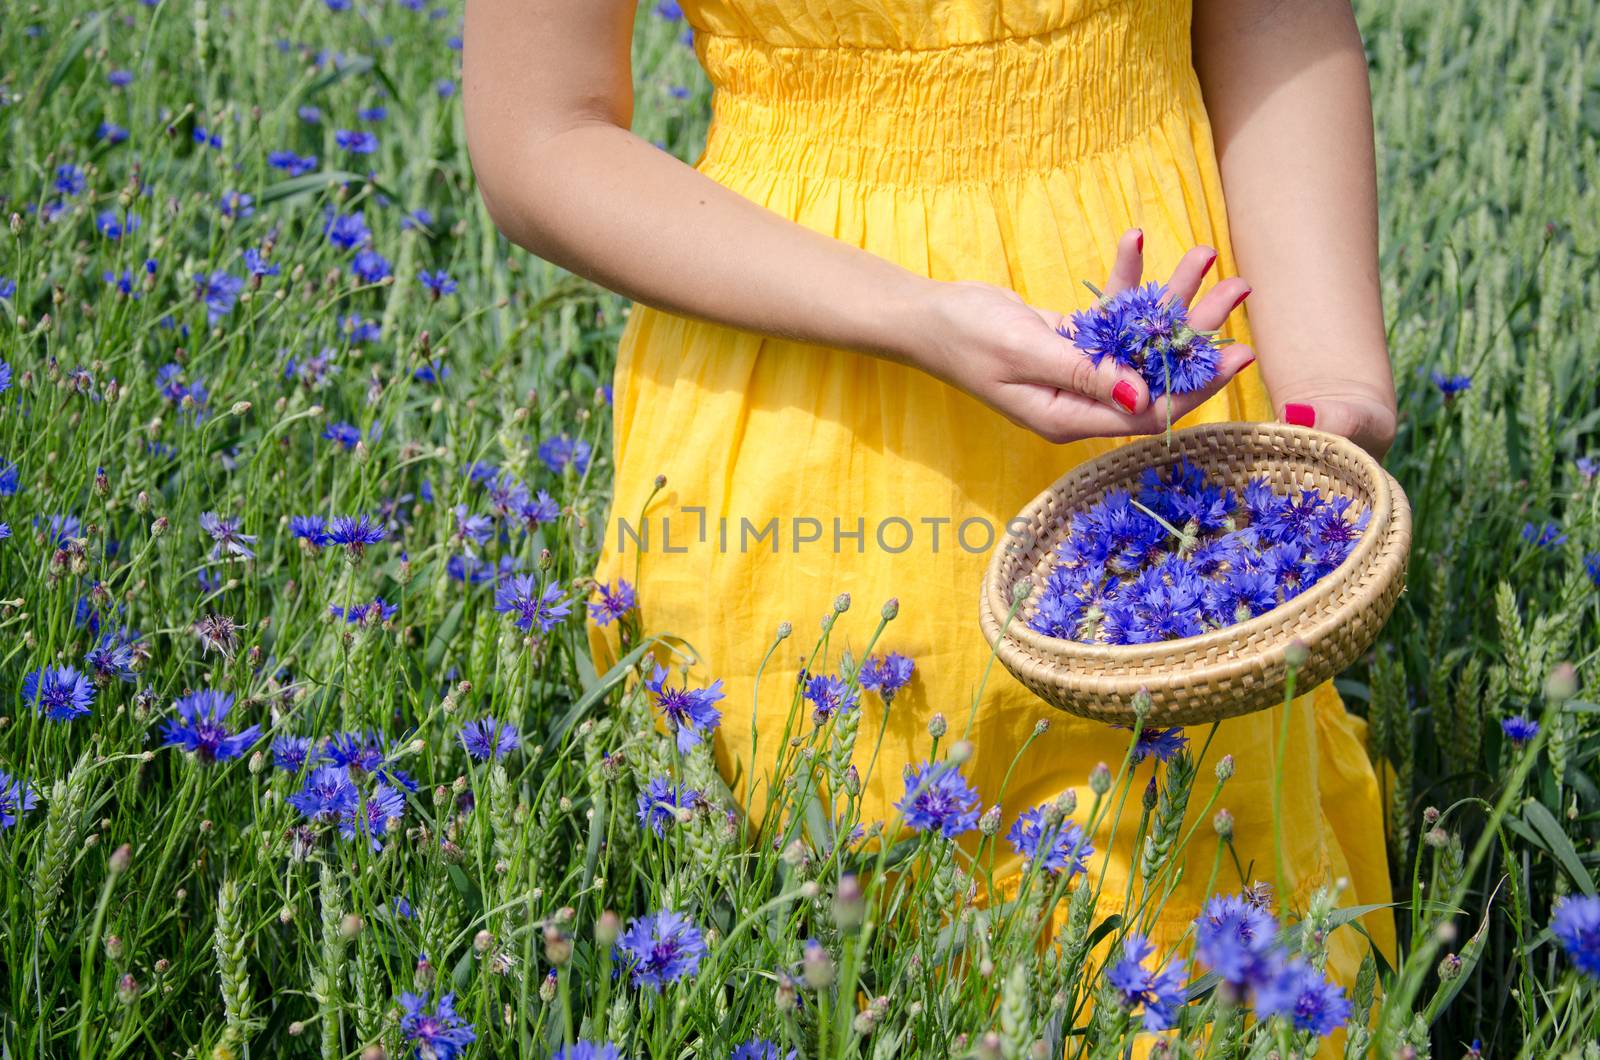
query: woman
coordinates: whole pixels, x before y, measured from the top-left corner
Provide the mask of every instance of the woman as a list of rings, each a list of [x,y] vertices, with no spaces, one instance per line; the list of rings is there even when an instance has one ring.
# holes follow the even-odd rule
[[[629,318],[616,372],[616,519],[632,533],[610,533],[598,577],[635,576],[645,627],[686,637],[727,690],[718,761],[747,777],[775,759],[785,713],[755,718],[756,747],[748,745],[754,671],[779,621],[822,614],[840,591],[866,604],[900,599],[885,645],[917,660],[919,682],[894,701],[863,819],[892,818],[903,766],[927,755],[927,720],[942,711],[958,726],[989,654],[976,628],[977,588],[994,529],[1070,466],[1166,423],[1275,418],[1342,433],[1380,455],[1393,438],[1395,411],[1376,271],[1374,160],[1364,52],[1346,0],[1125,0],[684,0],[699,56],[716,90],[707,151],[692,169],[630,134],[632,0],[468,0],[465,84],[470,150],[491,215],[514,242],[643,303]],[[1316,886],[1344,878],[1343,905],[1389,900],[1380,801],[1358,724],[1326,686],[1291,706],[1284,811],[1292,892],[1278,900],[1302,911]],[[1055,329],[1060,312],[1086,305],[1085,278],[1120,289],[1149,275],[1166,279],[1200,326],[1248,338],[1238,308],[1248,294],[1260,365],[1242,342],[1226,348],[1218,387],[1166,409],[1133,373],[1091,365]],[[1127,734],[1055,713],[1000,673],[991,676],[968,735],[977,750],[964,770],[985,799],[1014,814],[1082,784],[1096,762],[1120,760]],[[1271,787],[1280,721],[1274,710],[1224,723],[1209,755],[1233,754],[1237,770],[1224,795],[1246,879],[1220,878],[1224,890],[1273,875]],[[1199,848],[1155,938],[1174,942],[1197,911],[1212,852]],[[1138,807],[1130,805],[1102,893],[1119,903]],[[1334,933],[1330,969],[1349,980],[1365,944],[1350,931]],[[661,473],[669,486],[650,503],[648,541],[638,521]],[[1013,759],[1041,719],[1052,723],[1010,771]],[[877,697],[867,697],[863,732],[878,732]],[[1386,917],[1367,924],[1385,950],[1393,937]]]

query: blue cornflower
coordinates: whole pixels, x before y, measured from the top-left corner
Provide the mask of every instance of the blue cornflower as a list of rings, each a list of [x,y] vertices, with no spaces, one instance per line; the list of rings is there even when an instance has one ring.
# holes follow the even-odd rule
[[[328,543],[327,523],[323,517],[315,515],[292,516],[289,525],[289,531],[293,538],[305,541],[315,547],[320,547]]]
[[[586,472],[591,456],[591,445],[582,439],[573,439],[565,435],[547,439],[539,445],[537,456],[555,474],[562,474],[569,465],[580,475]]]
[[[558,582],[552,582],[541,590],[535,577],[527,575],[513,575],[504,579],[496,588],[494,609],[497,613],[510,614],[516,627],[525,632],[531,632],[536,628],[541,633],[550,631],[571,613],[570,603],[562,599],[563,591]]]
[[[279,275],[281,271],[280,267],[269,262],[261,251],[256,248],[246,248],[243,253],[243,262],[246,272],[253,278],[261,278]]]
[[[307,818],[313,821],[336,819],[344,814],[348,808],[358,804],[358,794],[347,770],[339,765],[326,765],[316,768],[306,779],[301,789],[288,797],[288,802]]]
[[[13,776],[4,770],[0,770],[0,830],[10,829],[18,823],[24,814],[37,806],[37,793],[31,784]]]
[[[1576,459],[1575,464],[1577,469],[1586,481],[1593,481],[1600,473],[1600,458],[1589,456],[1583,456]]]
[[[66,197],[74,197],[84,192],[87,186],[86,177],[83,168],[73,163],[60,164],[56,169],[52,185],[53,189],[58,193]]]
[[[659,837],[664,837],[666,829],[679,823],[678,813],[680,809],[693,809],[705,804],[705,798],[702,793],[684,784],[676,784],[666,777],[653,777],[637,798],[637,817],[640,825],[651,830]]]
[[[446,38],[446,44],[451,50],[460,51],[463,49],[463,40],[461,36],[457,34],[452,34]]]
[[[166,745],[180,747],[195,754],[198,760],[206,764],[240,757],[260,736],[260,725],[252,725],[236,734],[224,725],[224,720],[233,708],[234,698],[232,694],[201,690],[179,699],[175,705],[178,716],[165,722],[162,731]]]
[[[209,556],[213,561],[227,555],[249,558],[255,556],[255,552],[248,546],[256,541],[255,535],[247,535],[240,532],[238,520],[219,516],[214,512],[208,511],[201,514],[199,521],[200,528],[211,537],[214,543]]]
[[[730,1055],[730,1060],[796,1060],[797,1053],[793,1048],[785,1052],[778,1044],[766,1039],[752,1038],[736,1046]]]
[[[495,524],[490,516],[472,514],[465,504],[458,504],[452,511],[455,526],[454,539],[464,542],[470,552],[474,546],[481,546],[492,540],[495,532]]]
[[[0,498],[13,496],[20,490],[20,472],[16,464],[0,459]],[[0,392],[4,392],[9,381],[9,368],[0,361]]]
[[[378,322],[364,319],[359,314],[352,314],[340,318],[339,325],[341,330],[349,339],[352,344],[377,341],[381,336],[381,326]]]
[[[613,621],[619,621],[638,606],[636,596],[631,585],[626,580],[618,578],[615,590],[607,583],[600,583],[595,587],[601,599],[590,603],[589,608],[590,618],[601,627],[609,626]]]
[[[1041,869],[1052,875],[1066,873],[1069,877],[1087,871],[1087,860],[1095,851],[1088,837],[1077,823],[1069,819],[1063,819],[1052,828],[1048,824],[1052,808],[1046,803],[1023,812],[1005,836],[1022,858],[1029,862],[1037,861]]]
[[[1154,948],[1144,936],[1131,932],[1123,941],[1121,959],[1106,971],[1106,980],[1117,991],[1124,1007],[1131,1013],[1142,1005],[1143,1009],[1142,1025],[1146,1031],[1155,1032],[1170,1028],[1176,1021],[1177,1009],[1185,1003],[1184,976],[1182,965],[1177,962],[1168,963],[1153,971],[1146,968],[1143,962],[1154,952]]]
[[[22,684],[22,700],[53,721],[69,721],[89,714],[96,691],[89,680],[72,666],[44,668],[27,673]]]
[[[46,521],[36,517],[34,521],[36,528],[42,529],[48,527],[46,538],[57,548],[65,547],[69,543],[82,537],[82,523],[76,516],[68,514],[53,514]]]
[[[676,735],[676,744],[680,753],[686,753],[719,726],[722,713],[713,705],[724,697],[720,679],[701,689],[667,687],[668,670],[658,665],[646,686],[668,726]]]
[[[353,839],[363,835],[369,836],[370,849],[374,852],[382,852],[383,846],[379,837],[390,831],[390,821],[403,817],[405,806],[404,796],[394,788],[385,783],[378,783],[366,799],[364,805],[358,800],[347,806],[340,817],[339,832],[344,839]]]
[[[141,228],[142,221],[139,215],[129,212],[119,217],[116,211],[109,209],[96,214],[96,227],[101,234],[110,240],[119,241],[125,234],[129,234]]]
[[[321,110],[315,106],[309,105],[303,105],[297,109],[297,116],[300,120],[309,124],[320,124],[323,116]]]
[[[870,656],[857,674],[860,687],[876,691],[886,705],[890,704],[897,693],[910,683],[915,667],[913,660],[897,652],[891,652],[881,656]]]
[[[1282,963],[1274,975],[1257,989],[1255,1008],[1258,1016],[1263,1019],[1278,1015],[1289,1019],[1296,1030],[1312,1032],[1319,1037],[1325,1037],[1349,1021],[1352,1009],[1341,987],[1328,981],[1322,973],[1300,958],[1293,958]]]
[[[368,603],[346,607],[331,603],[329,609],[331,615],[336,618],[342,618],[348,624],[357,625],[364,628],[370,625],[378,625],[390,620],[397,614],[398,606],[387,603],[381,596]]]
[[[133,82],[134,76],[131,71],[118,69],[107,72],[106,81],[113,87],[125,87]]]
[[[359,427],[344,421],[338,421],[329,425],[322,430],[321,437],[325,440],[336,442],[346,451],[352,451],[363,439],[362,433]]]
[[[840,678],[830,675],[814,675],[809,678],[804,693],[804,698],[812,704],[814,721],[819,725],[824,724],[831,717],[855,709],[859,704],[859,691]]]
[[[663,910],[655,914],[633,919],[618,940],[628,970],[635,985],[658,991],[664,986],[694,974],[707,950],[702,933],[682,914],[669,910]]]
[[[9,524],[3,521],[0,521],[0,540],[4,540],[8,539],[13,535]]]
[[[1277,962],[1275,942],[1279,926],[1271,913],[1240,895],[1212,896],[1195,921],[1196,958],[1238,992],[1263,985],[1275,973]]]
[[[419,382],[431,384],[442,383],[451,373],[451,369],[439,358],[433,358],[413,371],[413,379]]]
[[[196,297],[203,301],[207,310],[208,322],[214,325],[231,313],[246,282],[242,279],[221,270],[195,276]]]
[[[1585,572],[1596,588],[1600,588],[1600,552],[1586,554],[1583,561]],[[5,387],[0,387],[1,391]]]
[[[219,200],[219,210],[224,216],[237,220],[242,220],[251,217],[255,211],[253,196],[233,190],[228,190],[223,193]]]
[[[517,750],[520,745],[520,736],[516,727],[509,722],[500,722],[492,714],[484,718],[465,724],[459,734],[460,742],[471,757],[479,762],[505,756]]]
[[[96,127],[95,139],[113,145],[125,142],[130,135],[127,129],[113,122],[103,121]]]
[[[528,490],[515,475],[508,471],[501,471],[484,485],[492,506],[497,516],[508,516],[520,510],[529,498]],[[455,510],[459,522],[466,510],[464,506],[458,506]],[[480,543],[488,541],[486,536]]]
[[[324,0],[325,4],[330,11],[337,12],[342,12],[350,9],[353,0]]]
[[[583,1040],[577,1040],[570,1046],[564,1046],[555,1050],[550,1060],[625,1060],[615,1044],[608,1042],[594,1042]]]
[[[378,149],[379,141],[375,134],[365,131],[337,130],[335,134],[335,142],[340,149],[355,154],[372,154]]]
[[[1531,522],[1525,524],[1521,532],[1522,539],[1538,548],[1551,552],[1567,541],[1567,535],[1561,531],[1556,523],[1547,521],[1541,527]]]
[[[128,629],[116,630],[109,629],[102,633],[98,642],[85,655],[85,669],[102,685],[112,681],[133,682],[137,677],[134,667],[137,635]]]
[[[455,81],[447,78],[442,78],[434,81],[434,90],[439,99],[448,99],[454,96],[457,89]]]
[[[1591,977],[1600,978],[1600,898],[1593,896],[1567,896],[1555,907],[1551,924],[1552,933],[1580,970]]]
[[[392,265],[385,257],[370,248],[364,247],[358,251],[352,261],[351,272],[364,283],[372,284],[377,283],[393,275]]]
[[[222,139],[220,133],[208,130],[196,124],[193,130],[191,136],[194,143],[213,149],[220,149],[222,145]]]
[[[367,244],[371,238],[371,233],[364,221],[364,215],[361,210],[348,214],[330,214],[324,226],[324,233],[330,243],[343,250],[354,250]]]
[[[978,796],[953,765],[929,762],[917,767],[907,766],[904,771],[905,795],[895,806],[904,816],[906,825],[916,831],[935,831],[948,839],[975,827],[978,819]]]
[[[348,731],[331,735],[324,745],[323,754],[336,765],[345,769],[351,777],[358,779],[367,775],[373,775],[411,791],[417,790],[417,783],[405,772],[391,768],[389,764],[392,757],[381,737],[375,733]]]
[[[141,295],[136,289],[131,271],[125,269],[119,274],[114,271],[106,271],[103,275],[104,281],[115,288],[119,293],[137,299]]]
[[[457,282],[441,269],[431,273],[424,269],[419,275],[420,282],[432,295],[434,299],[453,294],[458,290]]]
[[[1431,380],[1436,387],[1447,400],[1452,398],[1456,395],[1469,389],[1471,385],[1471,376],[1464,374],[1447,374],[1436,370],[1431,373]]]
[[[1188,741],[1180,725],[1164,729],[1145,728],[1141,730],[1135,742],[1132,754],[1132,764],[1136,765],[1143,762],[1146,758],[1153,757],[1160,762],[1169,762],[1187,747]]]
[[[386,106],[376,105],[358,110],[357,115],[360,120],[377,123],[385,120],[389,114]]]
[[[308,761],[314,764],[321,755],[315,750],[312,738],[292,735],[285,735],[276,738],[270,746],[274,764],[278,768],[290,773],[299,773]]]
[[[0,300],[11,300],[15,295],[17,288],[16,282],[4,276],[0,276]],[[7,372],[9,375],[9,368]]]
[[[523,506],[519,514],[526,526],[531,530],[542,524],[553,522],[560,517],[561,507],[546,490],[539,490],[533,499]]]
[[[291,177],[300,176],[317,169],[318,159],[316,155],[301,156],[292,151],[282,150],[270,152],[267,159],[270,167],[285,171]]]
[[[684,14],[677,0],[659,0],[654,9],[654,15],[667,21],[675,22],[684,20]]]
[[[328,523],[325,543],[344,547],[351,559],[359,559],[368,547],[386,540],[387,532],[383,525],[374,521],[366,513],[358,516],[336,516]]]
[[[402,229],[414,229],[425,230],[431,228],[435,219],[431,211],[420,207],[402,216],[400,223]]]
[[[401,995],[400,1004],[403,1014],[400,1026],[403,1038],[414,1047],[416,1056],[422,1060],[455,1060],[476,1037],[473,1027],[455,1012],[455,993],[447,993],[440,997],[436,1006],[429,1012],[429,993],[425,992],[419,996],[408,992]]]
[[[1533,740],[1539,733],[1540,727],[1538,722],[1524,715],[1514,715],[1502,719],[1501,726],[1503,733],[1515,746],[1521,746]]]

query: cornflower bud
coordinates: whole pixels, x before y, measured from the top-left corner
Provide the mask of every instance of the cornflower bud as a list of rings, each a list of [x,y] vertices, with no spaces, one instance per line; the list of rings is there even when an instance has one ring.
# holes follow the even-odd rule
[[[1305,666],[1309,658],[1309,649],[1304,642],[1296,638],[1285,648],[1285,663],[1292,670],[1298,670]]]
[[[897,617],[899,608],[899,603],[897,598],[890,598],[883,606],[881,614],[884,621],[892,621]]]
[[[1225,840],[1232,838],[1234,830],[1234,822],[1231,813],[1225,808],[1220,808],[1214,816],[1213,821],[1214,830],[1219,837]]]
[[[1104,796],[1110,791],[1112,783],[1112,775],[1107,765],[1103,762],[1096,765],[1089,774],[1088,783],[1091,790],[1096,796]]]
[[[552,1003],[557,997],[557,981],[556,974],[553,970],[545,976],[540,985],[538,993],[541,1000],[547,1004]]]
[[[927,729],[930,735],[935,739],[940,739],[947,733],[947,722],[945,716],[941,713],[935,713],[929,720],[927,724]]]
[[[982,835],[991,837],[998,832],[1001,822],[1001,811],[999,805],[994,805],[981,816],[978,823],[978,829]]]
[[[834,980],[835,971],[831,958],[823,947],[815,941],[807,941],[802,966],[805,980],[812,989],[821,990],[831,985]]]
[[[1215,774],[1219,782],[1225,782],[1235,774],[1235,763],[1232,754],[1225,754],[1218,762],[1215,770]]]

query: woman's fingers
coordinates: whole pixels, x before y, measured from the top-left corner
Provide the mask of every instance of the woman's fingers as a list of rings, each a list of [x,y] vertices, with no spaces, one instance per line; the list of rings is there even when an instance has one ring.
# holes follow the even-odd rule
[[[1227,318],[1252,292],[1247,280],[1237,277],[1231,277],[1219,282],[1190,308],[1189,317],[1191,327],[1198,331],[1210,332],[1221,328]]]
[[[1214,396],[1235,376],[1255,361],[1255,355],[1248,346],[1234,344],[1223,348],[1220,354],[1217,375],[1207,387],[1199,391],[1178,395],[1166,395],[1152,402],[1150,408],[1140,419],[1145,434],[1164,430],[1169,422],[1175,422]]]
[[[1195,296],[1201,283],[1216,261],[1218,253],[1212,248],[1204,245],[1191,248],[1183,257],[1173,271],[1167,285],[1173,299],[1185,305],[1189,304]]]
[[[1139,284],[1143,274],[1143,234],[1141,229],[1130,229],[1119,239],[1112,269],[1103,292],[1109,296]]]

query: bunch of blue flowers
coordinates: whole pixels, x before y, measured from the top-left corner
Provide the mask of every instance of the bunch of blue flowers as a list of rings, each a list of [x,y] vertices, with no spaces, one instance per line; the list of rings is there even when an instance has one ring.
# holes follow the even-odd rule
[[[1153,282],[1108,296],[1095,292],[1099,297],[1092,308],[1076,313],[1057,330],[1086,354],[1097,367],[1107,358],[1122,366],[1139,372],[1146,382],[1152,399],[1167,394],[1184,394],[1202,390],[1216,378],[1220,360],[1218,340],[1189,326],[1187,307],[1161,284]]]
[[[1165,474],[1154,467],[1143,472],[1137,492],[1112,490],[1090,508],[1073,516],[1068,535],[1057,548],[1057,563],[1041,590],[1029,628],[1045,635],[1088,643],[1143,644],[1190,637],[1256,617],[1300,594],[1345,562],[1368,523],[1369,512],[1352,513],[1350,500],[1306,489],[1293,496],[1280,496],[1264,478],[1252,479],[1240,493],[1208,483],[1203,470],[1181,457]]]

